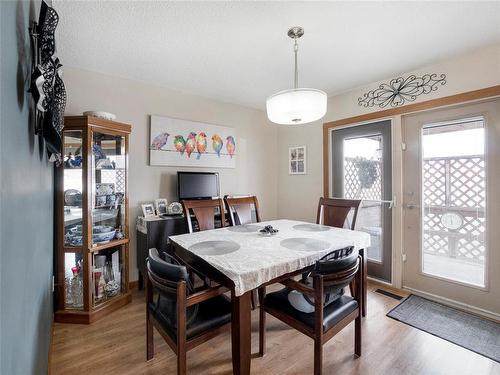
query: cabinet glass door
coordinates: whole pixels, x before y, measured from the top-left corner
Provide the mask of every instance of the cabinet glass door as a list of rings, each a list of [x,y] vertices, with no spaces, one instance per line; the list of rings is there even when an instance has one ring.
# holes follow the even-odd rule
[[[105,244],[125,238],[126,232],[125,204],[126,194],[126,137],[124,136],[101,133],[93,131],[92,134],[92,141],[91,145],[92,153],[91,201],[92,209],[92,245],[93,247]]]
[[[83,167],[84,161],[82,155],[82,131],[76,130],[74,131],[64,131],[63,136],[64,166],[63,165],[64,222],[64,242],[65,246],[76,247],[81,247],[83,244],[83,213],[83,201],[82,197],[83,187]]]
[[[64,268],[64,309],[81,310],[84,308],[84,292],[83,288],[84,280],[84,273],[83,240],[84,236],[83,225],[83,175],[84,159],[82,156],[83,132],[80,130],[63,131],[63,152],[64,156],[63,175],[63,198],[64,211],[63,215],[64,221],[64,245],[66,249],[63,256]]]

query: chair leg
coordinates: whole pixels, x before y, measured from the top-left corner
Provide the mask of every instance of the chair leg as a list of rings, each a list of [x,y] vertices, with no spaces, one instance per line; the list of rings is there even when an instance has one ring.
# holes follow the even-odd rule
[[[254,310],[258,307],[257,302],[258,298],[257,297],[257,290],[253,290],[251,294],[251,304],[252,310]]]
[[[265,353],[266,341],[266,313],[264,309],[262,304],[265,296],[265,288],[259,288],[258,292],[259,300],[259,355],[263,357]]]
[[[322,343],[320,338],[316,338],[314,342],[314,375],[321,375],[322,373],[322,366],[323,352],[323,348]]]
[[[177,375],[186,375],[187,368],[186,365],[186,349],[185,345],[181,347],[178,347],[177,362]]]
[[[362,318],[360,313],[357,318],[355,320],[355,353],[358,357],[361,356],[362,350],[362,329],[361,322]]]
[[[150,318],[150,314],[148,310],[147,312],[146,323],[147,327],[146,331],[147,351],[147,360],[149,360],[153,358],[154,354],[154,342],[153,325]]]

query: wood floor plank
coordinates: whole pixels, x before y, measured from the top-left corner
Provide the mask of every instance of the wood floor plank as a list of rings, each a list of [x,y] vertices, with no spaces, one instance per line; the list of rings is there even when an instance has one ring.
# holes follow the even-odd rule
[[[406,374],[479,374],[500,375],[500,364],[453,344],[389,318],[384,315],[400,302],[391,298],[374,292],[378,285],[370,285],[368,296],[368,315],[363,321],[363,356],[355,359],[353,345],[354,323],[347,327],[324,346],[323,374],[364,374],[377,375]],[[155,357],[146,363],[146,345],[145,302],[144,293],[135,290],[132,303],[91,325],[75,325],[55,323],[52,349],[51,374],[123,375],[128,374],[165,375],[176,374],[176,357],[157,332],[155,332]],[[313,341],[267,314],[267,334],[266,353],[264,357],[258,357],[258,310],[252,311],[252,357],[251,374],[313,374]],[[230,332],[228,331],[187,353],[187,374],[227,375],[232,373]]]

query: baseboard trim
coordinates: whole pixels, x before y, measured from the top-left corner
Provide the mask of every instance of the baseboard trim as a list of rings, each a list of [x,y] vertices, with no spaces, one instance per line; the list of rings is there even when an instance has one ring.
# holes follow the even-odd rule
[[[406,290],[414,294],[434,301],[439,302],[444,304],[458,309],[476,315],[492,320],[500,324],[500,314],[484,309],[480,308],[457,301],[436,295],[431,293],[425,292],[409,287],[403,286],[403,290]]]
[[[133,281],[130,281],[129,284],[129,290],[137,290],[138,288],[139,281],[137,280]]]

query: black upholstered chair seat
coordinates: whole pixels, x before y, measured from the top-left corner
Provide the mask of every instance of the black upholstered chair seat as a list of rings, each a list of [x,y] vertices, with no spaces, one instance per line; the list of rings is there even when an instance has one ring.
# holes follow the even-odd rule
[[[197,311],[192,321],[187,326],[186,332],[187,340],[210,330],[221,326],[231,321],[231,301],[226,295],[220,295],[200,303],[199,302]],[[173,312],[169,309],[161,309],[161,304],[153,303],[149,303],[148,307],[151,313],[154,317],[162,326],[167,333],[176,341],[176,337],[175,310]]]
[[[283,289],[266,295],[264,301],[264,306],[273,309],[282,311],[291,317],[313,328],[314,326],[315,313],[304,313],[294,308],[290,303],[288,299],[288,295],[291,289],[285,288]],[[335,325],[348,315],[358,308],[358,304],[356,300],[348,296],[342,295],[341,297],[328,305],[323,310],[323,331],[326,331]]]

